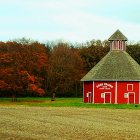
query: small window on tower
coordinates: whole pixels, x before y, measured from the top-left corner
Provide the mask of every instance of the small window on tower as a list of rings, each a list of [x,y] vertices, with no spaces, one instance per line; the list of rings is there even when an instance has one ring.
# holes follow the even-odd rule
[[[127,91],[133,91],[133,84],[127,84]]]

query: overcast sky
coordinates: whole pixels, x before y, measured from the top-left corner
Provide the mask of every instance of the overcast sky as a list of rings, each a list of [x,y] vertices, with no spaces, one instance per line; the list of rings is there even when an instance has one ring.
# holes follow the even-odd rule
[[[76,42],[84,42],[88,40],[97,39],[102,39],[100,40],[108,39],[112,33],[118,29],[120,29],[129,40],[140,41],[140,0],[0,0],[0,40],[5,41],[24,37],[29,38],[40,41],[63,39],[67,41]]]

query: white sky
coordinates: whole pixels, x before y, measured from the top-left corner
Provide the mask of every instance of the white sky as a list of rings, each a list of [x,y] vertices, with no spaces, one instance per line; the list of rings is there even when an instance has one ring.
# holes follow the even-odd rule
[[[0,0],[0,40],[5,41],[25,37],[40,41],[49,41],[53,40],[62,39],[73,42],[84,42],[88,40],[97,39],[105,40],[109,38],[111,34],[113,34],[119,28],[130,41],[138,41],[140,40],[139,36],[140,32],[140,0]]]

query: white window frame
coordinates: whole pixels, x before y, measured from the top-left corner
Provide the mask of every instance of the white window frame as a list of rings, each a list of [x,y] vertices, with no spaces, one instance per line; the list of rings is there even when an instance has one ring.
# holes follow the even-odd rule
[[[135,85],[131,84],[127,84],[127,91],[133,91],[133,86]],[[131,85],[131,90],[130,88]]]

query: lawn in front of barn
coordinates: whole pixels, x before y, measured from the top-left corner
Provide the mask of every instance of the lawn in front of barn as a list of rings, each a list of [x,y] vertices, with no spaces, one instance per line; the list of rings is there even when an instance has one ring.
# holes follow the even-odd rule
[[[51,99],[50,98],[38,97],[27,97],[25,98],[17,98],[17,102],[12,102],[12,99],[10,98],[0,98],[0,105],[9,106],[13,105],[20,106],[32,106],[49,107],[71,107],[88,108],[108,108],[125,109],[140,109],[140,105],[130,104],[95,104],[87,103],[83,103],[83,99],[81,98],[56,98],[55,101],[51,101]]]

